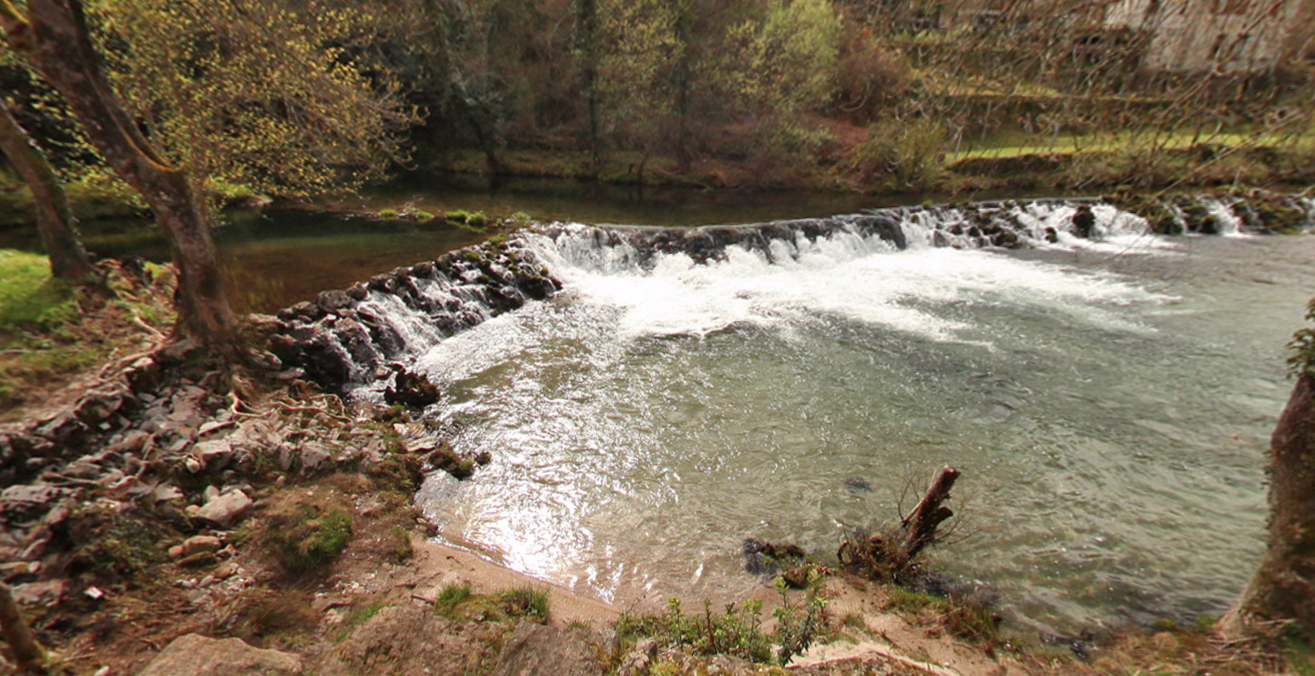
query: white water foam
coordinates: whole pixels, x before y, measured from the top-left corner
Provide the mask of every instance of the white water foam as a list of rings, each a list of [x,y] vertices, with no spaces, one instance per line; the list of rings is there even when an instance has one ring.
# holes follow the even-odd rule
[[[919,247],[900,252],[878,237],[840,231],[811,242],[800,236],[793,242],[773,241],[771,256],[739,246],[728,247],[724,259],[700,265],[684,254],[658,254],[642,267],[637,254],[628,244],[598,246],[590,228],[572,225],[555,241],[539,236],[532,245],[582,301],[620,309],[618,331],[626,338],[654,335],[704,335],[738,325],[781,326],[805,324],[819,317],[836,317],[937,341],[973,342],[973,325],[946,309],[962,304],[985,303],[1019,304],[1076,321],[1125,330],[1137,330],[1128,320],[1102,306],[1167,301],[1110,273],[1094,273],[985,251]],[[1057,208],[1054,218],[1068,218]]]

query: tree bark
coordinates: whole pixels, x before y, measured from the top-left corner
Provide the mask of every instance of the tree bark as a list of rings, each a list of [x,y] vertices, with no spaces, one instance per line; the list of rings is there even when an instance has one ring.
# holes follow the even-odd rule
[[[94,269],[79,239],[72,211],[61,183],[44,154],[13,117],[4,98],[0,95],[0,149],[28,187],[35,203],[38,230],[45,250],[50,259],[52,273],[54,277],[71,281],[81,282],[94,274]]]
[[[0,630],[19,666],[24,667],[40,664],[45,658],[45,652],[37,642],[30,628],[25,621],[8,585],[0,582]]]
[[[941,504],[950,497],[950,491],[960,474],[959,470],[946,465],[936,475],[923,498],[903,520],[901,526],[901,532],[905,535],[902,547],[909,560],[913,560],[920,551],[935,541],[937,527],[943,522],[953,516],[953,511]]]
[[[9,43],[63,96],[90,139],[113,170],[143,196],[169,240],[173,257],[180,273],[176,300],[178,319],[174,335],[214,347],[230,346],[236,335],[236,320],[226,297],[203,200],[196,195],[184,173],[159,157],[121,106],[104,73],[100,57],[92,44],[80,0],[28,0],[26,17],[8,0],[0,0],[0,22]]]
[[[1222,620],[1221,627],[1227,634],[1239,636],[1247,633],[1259,623],[1290,624],[1309,639],[1315,640],[1315,375],[1304,373],[1299,377],[1271,438],[1268,499],[1270,511],[1268,527],[1268,546],[1258,569],[1236,605]]]

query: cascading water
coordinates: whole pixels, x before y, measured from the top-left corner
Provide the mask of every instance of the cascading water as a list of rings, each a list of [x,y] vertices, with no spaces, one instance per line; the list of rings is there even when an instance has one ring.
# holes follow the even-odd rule
[[[742,539],[792,540],[826,556],[848,530],[894,519],[898,492],[910,477],[920,482],[942,463],[961,467],[972,538],[940,554],[947,572],[992,586],[1015,618],[1057,631],[1129,617],[1140,620],[1220,611],[1238,590],[1263,541],[1263,442],[1286,396],[1281,345],[1300,318],[1314,245],[1305,238],[1157,238],[1138,217],[1096,202],[1038,202],[885,210],[859,216],[684,230],[553,225],[387,276],[285,313],[285,355],[323,380],[369,400],[384,386],[372,378],[387,361],[411,362],[444,390],[444,403],[429,411],[432,425],[464,455],[489,451],[495,460],[466,482],[432,474],[416,501],[449,539],[485,552],[514,568],[620,601],[667,595],[733,597],[762,582],[743,573]]]

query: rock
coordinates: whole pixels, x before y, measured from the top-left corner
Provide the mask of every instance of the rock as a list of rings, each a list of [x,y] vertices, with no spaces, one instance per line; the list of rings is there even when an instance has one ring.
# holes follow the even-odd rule
[[[194,519],[222,528],[226,529],[240,521],[252,504],[252,500],[242,490],[235,490],[219,497],[207,503],[196,512]]]
[[[522,621],[504,645],[493,674],[497,676],[602,676],[603,668],[593,657],[596,651],[586,640],[590,636],[587,632],[577,629],[560,629]]]
[[[202,535],[192,537],[185,541],[181,547],[181,556],[188,557],[200,552],[217,552],[222,546],[222,542],[218,537]]]
[[[160,384],[161,370],[159,365],[152,357],[141,357],[135,361],[124,371],[124,375],[132,391],[138,393],[154,390]]]
[[[193,446],[192,453],[200,463],[203,470],[209,472],[216,472],[221,471],[229,465],[233,457],[234,453],[229,441],[225,439],[217,439],[198,443]]]
[[[298,458],[303,472],[307,474],[311,474],[316,472],[329,462],[332,458],[331,453],[321,444],[314,442],[307,442],[302,445]]]
[[[847,488],[854,492],[863,493],[867,493],[873,490],[866,480],[860,477],[848,477],[843,481]]]
[[[653,639],[642,639],[635,643],[632,649],[623,659],[617,671],[617,676],[640,676],[647,673],[651,662],[657,653],[658,645]]]
[[[302,673],[303,669],[300,659],[294,655],[273,650],[257,649],[236,638],[214,639],[195,634],[188,634],[173,641],[140,672],[138,676],[290,676]]]
[[[452,675],[474,673],[497,658],[491,646],[500,643],[508,628],[497,623],[472,624],[463,626],[438,615],[428,608],[407,605],[384,608],[319,659],[309,670],[319,676],[358,676],[362,674]]]
[[[219,561],[214,552],[202,551],[183,557],[178,563],[179,566],[185,568],[200,568],[214,565]]]
[[[171,546],[167,551],[168,555],[171,559],[178,559],[182,558],[183,554],[183,549],[182,545]]]
[[[350,296],[345,292],[341,290],[328,290],[320,293],[317,299],[317,304],[319,308],[325,312],[331,312],[338,309],[350,307],[354,302]]]
[[[208,503],[218,498],[221,494],[221,492],[217,486],[209,485],[202,491],[203,504]]]
[[[384,400],[389,405],[402,405],[414,408],[421,409],[438,402],[440,393],[436,385],[429,381],[423,376],[415,373],[405,368],[398,368],[395,375],[393,385],[387,388],[384,393]]]
[[[124,403],[124,393],[111,390],[109,391],[90,391],[79,400],[74,410],[74,414],[78,420],[89,426],[97,425],[106,420],[121,408]]]

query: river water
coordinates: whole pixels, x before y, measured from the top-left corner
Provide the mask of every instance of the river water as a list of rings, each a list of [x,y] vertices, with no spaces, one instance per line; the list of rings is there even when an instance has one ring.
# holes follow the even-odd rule
[[[944,463],[960,468],[958,542],[934,554],[941,570],[995,594],[1011,619],[1051,631],[1221,613],[1239,591],[1263,548],[1265,443],[1289,390],[1283,348],[1315,286],[1315,237],[1153,237],[1126,234],[1095,245],[1072,241],[1023,252],[891,247],[878,239],[843,237],[786,245],[772,257],[733,248],[724,261],[698,266],[682,254],[660,255],[643,268],[613,248],[593,246],[587,236],[535,244],[567,286],[558,297],[494,319],[431,348],[416,362],[446,393],[440,420],[460,452],[490,451],[496,460],[467,483],[433,476],[417,500],[448,539],[485,553],[510,567],[624,604],[667,596],[731,598],[763,582],[744,573],[741,546],[746,537],[795,542],[827,559],[852,528],[886,524],[932,475]]]

